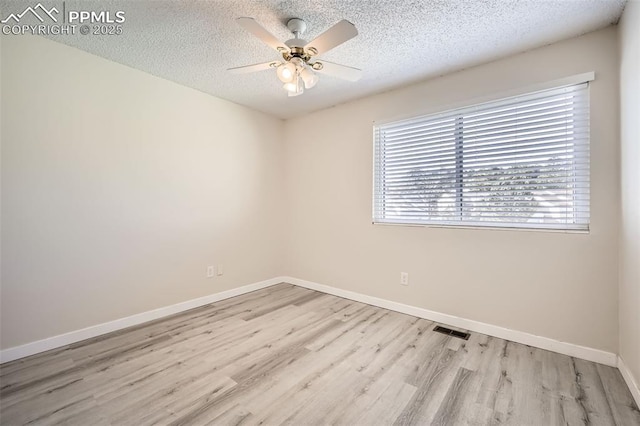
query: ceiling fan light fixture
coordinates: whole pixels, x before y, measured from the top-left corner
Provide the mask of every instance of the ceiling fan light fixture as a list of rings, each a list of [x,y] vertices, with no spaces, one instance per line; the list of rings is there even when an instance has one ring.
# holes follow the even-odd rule
[[[289,97],[301,95],[304,91],[304,86],[301,78],[297,77],[295,81],[294,82],[286,83],[282,86],[288,93]]]
[[[301,69],[305,67],[305,63],[303,59],[299,57],[294,57],[290,59],[290,61],[296,68],[297,69]]]
[[[277,75],[280,80],[284,83],[291,83],[295,81],[296,75],[296,66],[289,62],[287,62],[277,67]]]
[[[300,73],[300,77],[301,77],[304,83],[304,85],[306,89],[310,89],[315,86],[318,81],[318,76],[312,71],[307,67],[305,67]]]

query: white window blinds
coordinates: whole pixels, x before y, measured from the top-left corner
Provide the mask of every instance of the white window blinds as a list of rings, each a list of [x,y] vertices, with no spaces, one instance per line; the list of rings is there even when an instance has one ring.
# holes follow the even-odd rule
[[[375,149],[373,214],[375,223],[455,225],[580,230],[589,230],[589,109],[588,82],[578,85],[543,91],[437,114],[374,126]]]

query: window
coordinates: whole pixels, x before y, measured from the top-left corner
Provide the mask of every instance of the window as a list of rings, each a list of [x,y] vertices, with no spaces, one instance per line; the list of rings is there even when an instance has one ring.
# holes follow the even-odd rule
[[[373,216],[374,223],[451,225],[578,230],[589,230],[589,115],[588,82],[577,85],[552,89],[432,115],[374,126],[375,151]]]

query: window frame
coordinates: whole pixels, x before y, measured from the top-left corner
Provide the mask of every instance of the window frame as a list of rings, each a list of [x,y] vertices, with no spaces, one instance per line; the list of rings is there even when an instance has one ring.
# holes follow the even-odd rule
[[[586,197],[589,203],[588,212],[588,218],[585,229],[570,228],[568,223],[563,227],[550,227],[548,223],[500,222],[463,220],[459,222],[452,220],[436,220],[432,222],[376,221],[376,205],[378,193],[378,160],[384,147],[378,143],[378,127],[427,117],[436,119],[440,116],[450,116],[458,110],[461,115],[455,115],[455,165],[456,193],[455,208],[464,214],[462,195],[464,189],[462,185],[463,137],[461,130],[465,114],[474,109],[486,104],[507,102],[511,99],[535,94],[540,92],[587,84],[587,108],[591,110],[590,89],[590,84],[595,78],[595,72],[585,73],[493,95],[426,112],[380,121],[373,121],[373,161],[372,210],[372,225],[395,226],[426,227],[464,229],[513,230],[529,232],[543,232],[588,234],[591,229],[591,167],[589,153],[591,149],[591,135],[587,137],[586,145],[588,176],[586,181],[589,185],[589,191]],[[576,167],[580,162],[572,162],[570,167]],[[587,125],[587,129],[590,134],[590,119]]]

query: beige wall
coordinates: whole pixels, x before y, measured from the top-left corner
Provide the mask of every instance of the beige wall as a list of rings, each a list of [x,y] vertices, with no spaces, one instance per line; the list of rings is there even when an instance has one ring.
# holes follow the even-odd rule
[[[25,37],[2,37],[2,225],[1,348],[6,348],[284,274],[420,307],[618,353],[618,135],[618,77],[617,30],[613,27],[513,57],[284,122],[47,40]],[[592,117],[592,231],[589,235],[540,232],[475,230],[371,225],[372,161],[372,122],[436,111],[587,71],[597,72],[591,91]],[[204,278],[206,264],[224,263],[225,276],[211,280]],[[399,286],[399,271],[410,272],[410,286]]]
[[[613,352],[618,350],[617,240],[618,204],[618,78],[617,29],[611,27],[606,29],[495,62],[291,120],[285,122],[288,229],[285,268],[289,275],[349,290],[560,340]],[[540,232],[476,230],[371,225],[372,187],[372,125],[374,121],[437,111],[524,87],[589,71],[597,72],[591,88],[591,157],[592,195],[591,230],[589,235]],[[400,271],[410,272],[410,286],[404,287],[399,284]]]
[[[626,6],[620,26],[620,81],[621,103],[621,197],[620,262],[620,287],[619,291],[620,301],[620,355],[631,372],[637,384],[640,384],[640,1],[631,1]]]
[[[1,348],[6,348],[277,276],[281,271],[281,242],[282,167],[282,121],[45,39],[25,36],[2,37],[2,229]],[[207,264],[224,263],[224,276],[213,279],[205,279]]]

